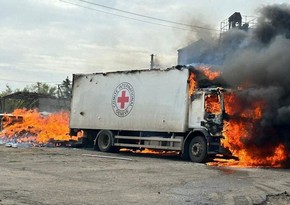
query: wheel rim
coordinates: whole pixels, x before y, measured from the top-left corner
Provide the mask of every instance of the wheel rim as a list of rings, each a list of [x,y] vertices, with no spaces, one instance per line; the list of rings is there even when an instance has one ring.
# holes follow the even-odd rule
[[[105,148],[109,146],[109,140],[110,142],[109,137],[108,135],[105,135],[101,137],[101,145],[104,149]]]
[[[195,143],[192,147],[191,153],[192,151],[193,156],[199,157],[201,154],[203,150],[202,147],[203,146],[199,143]]]

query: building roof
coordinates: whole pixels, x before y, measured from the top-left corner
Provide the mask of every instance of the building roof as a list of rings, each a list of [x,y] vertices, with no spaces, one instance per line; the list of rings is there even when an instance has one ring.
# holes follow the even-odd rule
[[[57,98],[53,96],[48,94],[44,94],[32,92],[14,92],[16,93],[9,94],[2,97],[2,99],[28,99],[45,98],[50,98],[54,99]]]

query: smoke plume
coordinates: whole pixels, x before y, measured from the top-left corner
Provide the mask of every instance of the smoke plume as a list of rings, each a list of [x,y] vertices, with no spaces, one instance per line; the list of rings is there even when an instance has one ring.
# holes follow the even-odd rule
[[[255,128],[251,134],[251,137],[244,141],[245,144],[261,146],[262,147],[276,146],[277,144],[282,143],[290,150],[290,59],[289,55],[290,51],[290,6],[286,4],[267,6],[259,10],[260,15],[256,27],[248,31],[236,30],[228,31],[224,36],[220,49],[222,53],[222,71],[224,80],[234,88],[240,87],[247,88],[240,92],[239,96],[243,103],[243,109],[246,110],[249,104],[262,99],[265,103],[262,118],[258,123],[254,124]]]
[[[290,4],[283,4],[281,5],[272,5],[261,8],[258,13],[259,15],[256,26],[247,30],[235,28],[223,33],[222,38],[215,43],[211,44],[210,49],[205,50],[208,53],[203,53],[203,58],[194,59],[193,64],[203,63],[219,65],[223,79],[231,88],[239,90],[236,94],[239,100],[239,107],[236,108],[236,114],[231,117],[238,122],[250,124],[251,129],[245,131],[248,136],[241,136],[240,140],[248,153],[252,153],[251,159],[257,156],[264,157],[270,156],[275,152],[277,147],[282,144],[286,147],[288,158],[290,158],[290,56]],[[257,102],[262,103],[262,115],[260,120],[249,122],[250,118],[245,118],[241,117],[241,113],[247,113],[247,110]]]

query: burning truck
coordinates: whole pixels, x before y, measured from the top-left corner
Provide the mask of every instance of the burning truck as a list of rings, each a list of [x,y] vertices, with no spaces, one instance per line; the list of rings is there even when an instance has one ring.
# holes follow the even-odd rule
[[[209,165],[234,166],[290,167],[290,88],[289,84],[290,80],[289,70],[290,60],[285,54],[290,52],[290,8],[288,4],[262,7],[256,27],[247,31],[239,29],[232,29],[226,32],[218,42],[213,43],[212,47],[191,65],[209,64],[219,66],[218,72],[214,72],[208,67],[200,69],[191,67],[177,67],[165,70],[151,70],[82,74],[74,75],[73,96],[70,118],[70,130],[68,126],[69,114],[65,113],[49,118],[43,118],[33,111],[14,111],[13,115],[23,115],[23,122],[9,124],[0,133],[0,138],[17,136],[18,141],[22,141],[23,132],[27,129],[30,135],[23,137],[38,143],[48,142],[50,138],[66,140],[72,139],[68,132],[82,138],[82,145],[91,145],[102,151],[114,151],[120,148],[140,149],[173,150],[178,152],[196,162],[203,162],[209,157],[221,152],[225,146],[240,161],[218,161],[214,159],[216,163]],[[233,91],[227,92],[216,87],[230,87]],[[204,63],[203,59],[209,60]]]
[[[184,158],[188,158],[194,162],[204,162],[208,157],[212,157],[224,150],[221,146],[221,143],[225,112],[224,105],[224,96],[223,89],[217,87],[213,88],[204,88],[197,89],[193,79],[195,75],[192,68],[184,67],[174,67],[163,70],[146,70],[85,74],[74,74],[73,79],[73,93],[70,118],[70,132],[72,136],[81,130],[85,133],[81,139],[84,145],[89,144],[93,145],[95,149],[105,152],[115,151],[121,148],[140,149],[148,148],[150,149],[174,151],[180,152]]]

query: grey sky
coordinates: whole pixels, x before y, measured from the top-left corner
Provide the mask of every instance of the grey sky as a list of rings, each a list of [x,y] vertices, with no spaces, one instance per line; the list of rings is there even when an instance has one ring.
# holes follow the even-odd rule
[[[151,53],[157,54],[159,60],[164,67],[175,65],[177,61],[177,49],[181,48],[190,42],[201,37],[212,36],[218,36],[218,32],[204,31],[200,33],[188,30],[180,30],[136,21],[78,7],[56,0],[0,0],[0,91],[4,91],[6,83],[14,88],[22,88],[32,82],[60,83],[67,76],[71,77],[73,73],[84,73],[104,71],[148,68]],[[189,0],[161,0],[157,1],[149,0],[87,0],[97,3],[124,10],[158,18],[217,29],[219,29],[220,22],[236,11],[240,12],[244,15],[254,16],[258,8],[264,5],[287,2],[285,1],[253,0],[209,0],[205,1]],[[83,3],[77,0],[65,0],[100,10],[152,22],[176,27],[180,26],[129,15]]]

